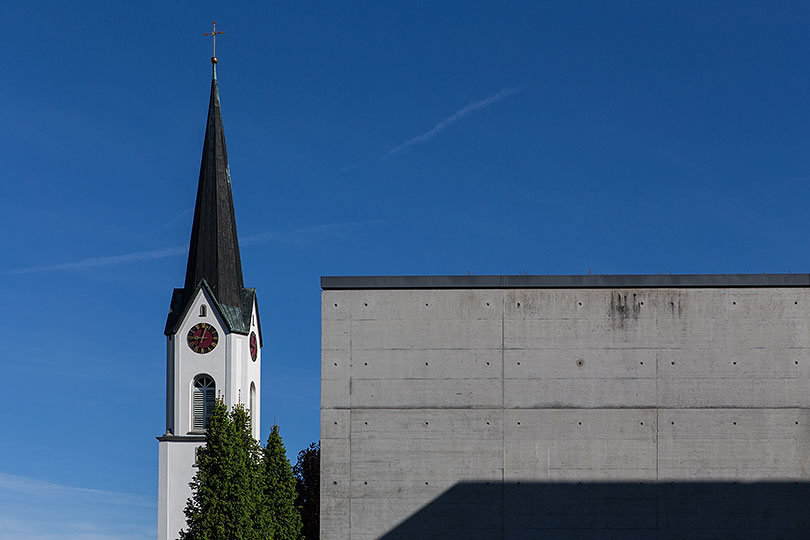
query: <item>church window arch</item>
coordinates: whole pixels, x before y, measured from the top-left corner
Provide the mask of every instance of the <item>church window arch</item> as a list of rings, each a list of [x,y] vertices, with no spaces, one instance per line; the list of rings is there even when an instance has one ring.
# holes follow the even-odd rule
[[[255,433],[256,423],[256,390],[255,383],[251,381],[250,388],[250,402],[251,426]]]
[[[201,431],[208,428],[215,401],[216,384],[214,380],[211,376],[204,374],[200,374],[195,377],[193,382],[192,399],[192,431]]]
[[[203,304],[203,305],[200,306],[200,311],[199,316],[202,317],[206,317],[207,315],[207,306]]]

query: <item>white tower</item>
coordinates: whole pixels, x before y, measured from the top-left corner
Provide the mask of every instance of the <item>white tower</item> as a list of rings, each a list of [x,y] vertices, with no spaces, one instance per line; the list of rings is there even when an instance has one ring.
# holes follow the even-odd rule
[[[215,58],[211,58],[214,66],[202,159],[184,288],[174,290],[165,330],[167,338],[166,433],[159,438],[158,540],[174,540],[185,525],[184,507],[191,494],[189,484],[194,474],[195,449],[205,442],[205,431],[214,400],[220,396],[228,407],[242,402],[250,410],[254,437],[259,440],[260,366],[261,333],[255,289],[244,288],[224,133],[222,125]]]

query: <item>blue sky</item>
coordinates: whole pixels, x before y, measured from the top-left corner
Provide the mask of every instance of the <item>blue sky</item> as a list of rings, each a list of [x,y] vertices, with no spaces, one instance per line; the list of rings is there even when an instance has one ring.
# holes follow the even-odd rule
[[[164,428],[164,324],[172,288],[182,286],[210,84],[210,20],[227,34],[217,41],[219,79],[246,285],[258,289],[265,344],[263,352],[262,433],[277,419],[291,456],[318,437],[320,334],[320,275],[807,272],[810,186],[810,8],[805,2],[518,2],[319,2],[39,2],[4,4],[0,205],[0,306],[4,411],[0,417],[0,537],[7,539],[147,539],[156,531],[157,441]]]

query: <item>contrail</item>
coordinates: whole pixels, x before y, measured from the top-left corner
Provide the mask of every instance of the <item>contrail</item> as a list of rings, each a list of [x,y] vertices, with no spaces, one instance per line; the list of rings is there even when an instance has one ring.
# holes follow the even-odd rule
[[[416,144],[429,140],[455,123],[474,112],[488,107],[512,95],[519,93],[519,90],[514,88],[506,88],[493,95],[478,101],[471,102],[450,116],[440,121],[431,129],[424,133],[406,141],[390,150],[381,157],[381,160],[385,160],[391,156],[398,153],[407,148]]]
[[[56,271],[73,270],[80,270],[89,268],[111,266],[141,261],[160,259],[179,255],[187,252],[187,247],[183,246],[170,247],[147,251],[142,251],[119,255],[102,257],[95,257],[73,262],[33,266],[6,271],[7,274],[21,274]]]
[[[137,495],[131,493],[103,490],[62,485],[30,477],[0,472],[0,488],[8,492],[21,493],[40,497],[51,496],[65,497],[86,496],[101,498],[107,502],[150,507],[154,507],[154,502]]]
[[[188,246],[175,246],[152,250],[142,251],[119,255],[100,257],[95,257],[72,262],[41,265],[20,268],[6,271],[5,274],[24,274],[87,269],[92,268],[113,266],[136,262],[154,260],[188,254]],[[240,239],[240,244],[244,246],[260,244],[268,242],[279,242],[289,240],[297,241],[308,235],[315,235],[336,232],[350,228],[372,226],[384,223],[384,220],[374,220],[355,222],[318,224],[284,232],[264,232],[246,236]]]

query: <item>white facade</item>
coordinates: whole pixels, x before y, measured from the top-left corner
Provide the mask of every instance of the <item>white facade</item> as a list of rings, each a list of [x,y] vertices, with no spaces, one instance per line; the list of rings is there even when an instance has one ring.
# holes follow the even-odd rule
[[[165,435],[159,438],[159,495],[158,540],[175,540],[180,529],[185,527],[184,509],[191,492],[188,485],[194,474],[195,449],[204,443],[204,431],[192,430],[192,396],[194,379],[200,375],[207,375],[215,380],[217,397],[223,399],[228,408],[242,402],[251,411],[253,437],[259,440],[260,413],[261,349],[256,308],[254,302],[249,335],[243,335],[229,332],[223,319],[205,288],[201,288],[191,302],[177,333],[167,337],[167,430]],[[188,346],[186,336],[192,327],[202,321],[216,328],[220,340],[213,350],[205,354],[196,353]],[[251,333],[256,335],[257,345],[256,359],[252,361],[249,342]]]

